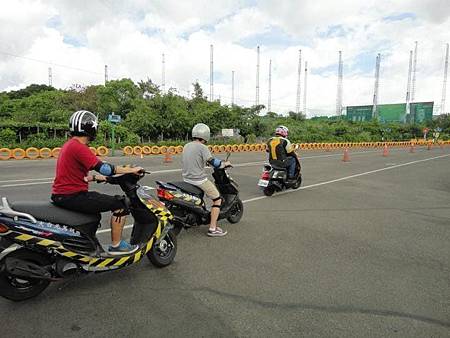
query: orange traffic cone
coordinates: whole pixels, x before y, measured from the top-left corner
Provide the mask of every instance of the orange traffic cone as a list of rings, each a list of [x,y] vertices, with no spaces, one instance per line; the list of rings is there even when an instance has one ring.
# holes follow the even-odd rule
[[[345,148],[342,161],[347,162],[351,161],[350,160],[350,158],[348,148]]]
[[[386,144],[384,147],[382,156],[385,157],[387,157],[389,154],[389,150]]]
[[[162,162],[167,163],[172,163],[173,161],[171,154],[171,151],[168,150],[165,154],[164,161]]]
[[[409,152],[412,153],[416,152],[415,151],[415,145],[413,144],[411,144]]]

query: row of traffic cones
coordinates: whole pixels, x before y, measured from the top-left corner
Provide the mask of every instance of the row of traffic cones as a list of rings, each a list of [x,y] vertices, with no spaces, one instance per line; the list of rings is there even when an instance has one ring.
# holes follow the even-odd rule
[[[342,160],[344,162],[349,162],[350,160],[349,149],[347,148],[345,148]],[[382,157],[388,157],[389,155],[389,149],[387,145],[385,145],[383,149]],[[411,153],[415,153],[415,145],[413,144],[411,144],[409,151]],[[427,147],[427,150],[432,150],[432,145],[429,143]],[[442,144],[440,144],[440,147],[442,151],[444,149]]]

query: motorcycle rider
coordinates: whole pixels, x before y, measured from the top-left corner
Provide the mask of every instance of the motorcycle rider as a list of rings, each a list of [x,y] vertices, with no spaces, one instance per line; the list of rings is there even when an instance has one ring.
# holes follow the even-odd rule
[[[225,162],[213,157],[205,144],[210,140],[210,129],[206,124],[198,123],[192,128],[192,137],[193,141],[184,146],[182,156],[182,174],[184,182],[191,184],[199,188],[205,192],[206,196],[212,200],[210,223],[207,235],[211,237],[220,237],[224,236],[228,233],[216,225],[219,216],[222,199],[218,190],[214,183],[208,180],[205,170],[206,164],[215,168],[222,168],[231,165],[228,161]]]
[[[287,168],[288,183],[295,181],[295,176],[297,161],[295,150],[291,143],[287,138],[288,136],[289,130],[286,126],[280,125],[275,130],[275,136],[269,139],[267,143],[268,146],[267,151],[269,154],[269,163],[274,166],[279,167],[283,167]]]
[[[138,249],[138,245],[132,245],[121,239],[127,212],[127,204],[124,196],[112,196],[88,190],[88,182],[106,180],[105,176],[130,173],[139,174],[143,169],[139,167],[129,167],[115,166],[100,160],[89,149],[88,144],[95,139],[98,128],[98,121],[96,116],[88,111],[81,110],[73,113],[69,121],[69,125],[71,137],[62,147],[56,164],[56,174],[53,185],[51,198],[55,205],[77,212],[95,214],[108,211],[112,211],[110,223],[112,244],[108,248],[109,254],[117,254],[132,253]],[[91,169],[100,173],[100,175],[87,175]]]

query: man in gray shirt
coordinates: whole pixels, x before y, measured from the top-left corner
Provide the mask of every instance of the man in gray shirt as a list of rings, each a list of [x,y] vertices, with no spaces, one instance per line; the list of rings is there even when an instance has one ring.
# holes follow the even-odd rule
[[[228,233],[216,225],[220,211],[222,199],[214,183],[209,180],[205,170],[207,164],[215,168],[224,167],[231,164],[228,162],[223,162],[217,158],[213,158],[208,148],[205,144],[210,140],[210,129],[206,124],[200,123],[194,126],[192,130],[192,135],[193,141],[184,146],[182,156],[182,175],[185,182],[196,186],[203,190],[208,198],[212,200],[213,204],[211,208],[211,219],[207,235],[211,237],[220,237],[224,236]]]

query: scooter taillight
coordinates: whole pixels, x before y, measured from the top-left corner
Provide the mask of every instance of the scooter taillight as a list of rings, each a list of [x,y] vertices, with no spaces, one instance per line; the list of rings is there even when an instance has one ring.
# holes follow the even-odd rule
[[[157,194],[158,198],[165,200],[170,200],[174,199],[174,196],[168,191],[162,188],[157,188]]]
[[[267,171],[263,171],[262,176],[261,174],[261,179],[264,180],[269,180],[270,176],[269,172]]]
[[[8,232],[9,228],[5,225],[0,223],[0,233],[4,233]]]

